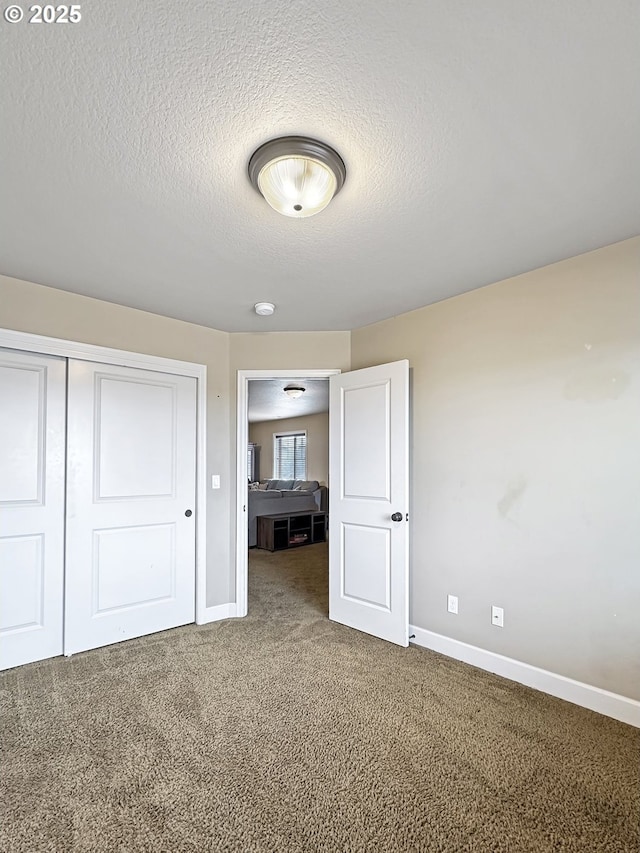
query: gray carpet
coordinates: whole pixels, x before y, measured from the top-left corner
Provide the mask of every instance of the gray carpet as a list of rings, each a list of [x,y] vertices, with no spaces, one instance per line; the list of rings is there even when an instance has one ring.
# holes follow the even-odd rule
[[[640,731],[419,648],[401,649],[327,621],[326,547],[318,544],[284,554],[251,553],[250,617],[201,627],[190,626],[76,656],[33,664],[0,675],[2,741],[0,843],[2,853],[148,851],[174,853],[286,851],[351,853],[487,851],[602,851],[639,853]]]

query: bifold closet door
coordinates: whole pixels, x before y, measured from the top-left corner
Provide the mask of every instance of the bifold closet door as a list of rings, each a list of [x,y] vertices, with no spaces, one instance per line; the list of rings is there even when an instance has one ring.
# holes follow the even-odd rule
[[[196,381],[192,378],[69,359],[68,376],[67,519],[65,603],[65,655],[193,622],[195,617],[195,483],[196,461]]]
[[[0,670],[62,654],[63,649],[64,496],[65,460],[65,359],[0,349]]]

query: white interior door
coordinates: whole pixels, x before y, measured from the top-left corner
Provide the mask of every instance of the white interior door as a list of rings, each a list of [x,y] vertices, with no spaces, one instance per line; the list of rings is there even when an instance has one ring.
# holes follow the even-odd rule
[[[61,654],[63,647],[64,499],[65,453],[65,359],[12,351],[0,350],[0,670]]]
[[[408,646],[408,488],[409,361],[404,360],[333,376],[330,380],[330,458],[329,617],[333,620],[403,646]]]
[[[195,615],[195,482],[196,460],[196,381],[192,378],[70,359],[68,389],[67,526],[64,653],[70,654],[193,622]]]

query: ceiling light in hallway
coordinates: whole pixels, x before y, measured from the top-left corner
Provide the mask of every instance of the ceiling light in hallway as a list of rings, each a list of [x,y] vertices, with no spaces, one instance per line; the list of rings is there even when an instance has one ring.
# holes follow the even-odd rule
[[[300,397],[304,393],[306,389],[302,386],[292,384],[288,384],[283,390],[290,398],[296,399]]]

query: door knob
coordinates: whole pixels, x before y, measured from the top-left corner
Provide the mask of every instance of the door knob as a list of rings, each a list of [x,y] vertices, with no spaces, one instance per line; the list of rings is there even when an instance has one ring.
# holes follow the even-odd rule
[[[394,512],[391,516],[391,520],[394,522],[401,522],[402,520],[402,513],[398,512]]]
[[[192,513],[193,512],[189,509],[188,508],[185,512],[185,516],[187,517],[191,517]]]

